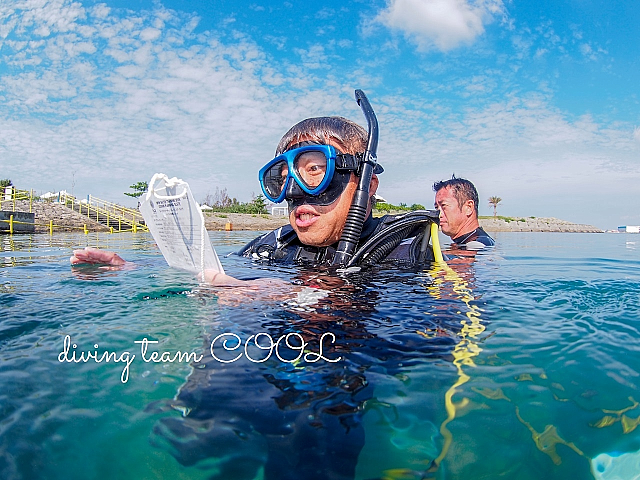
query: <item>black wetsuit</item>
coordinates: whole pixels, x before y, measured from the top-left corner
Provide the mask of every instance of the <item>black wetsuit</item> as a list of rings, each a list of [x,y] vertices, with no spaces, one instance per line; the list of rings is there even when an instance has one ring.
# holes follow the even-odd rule
[[[480,226],[471,232],[469,232],[452,239],[452,243],[451,247],[461,249],[473,251],[481,250],[488,246],[492,246],[496,245],[494,241]]]
[[[425,343],[415,331],[431,324],[420,311],[408,332],[396,332],[397,324],[386,331],[386,315],[375,312],[380,293],[359,277],[345,282],[338,276],[315,269],[312,284],[332,293],[331,300],[302,308],[285,303],[280,307],[268,306],[252,316],[250,310],[241,311],[241,319],[228,314],[218,320],[215,332],[228,330],[240,333],[244,339],[257,332],[268,332],[274,339],[293,331],[303,333],[312,352],[322,334],[329,332],[335,335],[336,344],[324,344],[329,358],[342,357],[337,363],[302,361],[293,365],[273,358],[264,363],[249,363],[246,359],[224,364],[207,355],[191,373],[188,381],[170,402],[170,408],[185,411],[185,415],[162,418],[154,430],[154,442],[168,443],[172,453],[183,466],[216,461],[220,474],[210,477],[224,479],[252,479],[261,471],[265,480],[351,480],[355,477],[359,455],[365,443],[364,413],[367,402],[374,399],[375,375],[400,373],[419,357],[447,358],[455,343],[453,336],[436,336]],[[372,265],[384,260],[402,266],[407,262],[429,262],[432,258],[431,247],[427,248],[431,222],[437,222],[437,211],[417,211],[401,215],[367,219],[354,255],[357,265]],[[289,224],[252,240],[238,254],[261,261],[292,262],[314,264],[330,262],[336,247],[316,248],[303,245]],[[385,318],[373,321],[375,334],[369,330],[370,319]],[[303,266],[297,279],[304,279],[306,270]],[[205,353],[212,341],[209,337],[204,344]],[[410,312],[402,321],[413,322]],[[366,374],[371,368],[375,373],[370,377]]]
[[[437,222],[438,214],[434,211],[416,211],[399,215],[389,215],[379,218],[369,217],[364,223],[359,243],[354,254],[354,265],[372,265],[384,260],[413,264],[430,261],[434,258],[431,249],[423,239],[426,231],[429,236],[430,223]],[[236,254],[256,260],[295,263],[330,264],[338,244],[327,247],[312,247],[301,243],[291,225],[286,225],[252,240]]]

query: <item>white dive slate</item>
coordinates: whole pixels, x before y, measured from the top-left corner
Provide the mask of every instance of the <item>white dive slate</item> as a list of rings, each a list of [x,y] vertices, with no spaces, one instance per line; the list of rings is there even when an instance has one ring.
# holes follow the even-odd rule
[[[149,183],[148,191],[144,194],[140,210],[153,237],[169,266],[195,273],[203,274],[205,269],[213,269],[224,274],[223,268],[211,243],[206,230],[202,213],[190,190],[188,183],[175,177],[170,179],[162,173],[156,173]]]

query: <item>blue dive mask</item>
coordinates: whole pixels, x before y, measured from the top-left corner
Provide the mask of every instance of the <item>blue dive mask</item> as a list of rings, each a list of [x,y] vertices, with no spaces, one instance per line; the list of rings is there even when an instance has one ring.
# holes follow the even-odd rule
[[[337,200],[344,190],[349,181],[351,172],[358,174],[363,158],[363,154],[354,155],[338,153],[332,145],[306,145],[282,153],[272,160],[260,170],[259,175],[262,189],[267,199],[277,204],[286,198],[290,202],[298,203],[302,198],[308,203],[320,205],[328,205]],[[382,167],[377,166],[375,173],[382,173]]]

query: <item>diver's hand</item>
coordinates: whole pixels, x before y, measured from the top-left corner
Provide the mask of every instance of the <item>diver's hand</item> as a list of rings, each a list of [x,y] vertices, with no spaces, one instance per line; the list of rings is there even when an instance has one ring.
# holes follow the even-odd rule
[[[204,282],[214,286],[227,287],[250,287],[256,289],[267,287],[290,285],[290,283],[279,279],[271,278],[262,278],[251,280],[241,280],[213,269],[206,269],[204,272]],[[202,281],[202,275],[198,273],[198,280]]]
[[[70,257],[70,261],[71,265],[91,264],[95,265],[116,266],[122,266],[128,263],[114,252],[99,249],[90,247],[86,247],[85,249],[77,250],[73,250],[73,256]]]
[[[205,270],[204,283],[214,287],[215,294],[220,305],[233,306],[245,305],[249,302],[285,301],[291,299],[300,288],[289,282],[275,278],[261,278],[249,280],[240,280],[216,270]],[[202,276],[198,274],[198,280],[202,282]],[[201,283],[201,287],[205,286]]]
[[[204,274],[204,279],[202,278],[202,274],[198,274],[198,280],[216,286],[246,286],[247,282],[237,279],[236,278],[220,272],[214,269],[205,269]]]

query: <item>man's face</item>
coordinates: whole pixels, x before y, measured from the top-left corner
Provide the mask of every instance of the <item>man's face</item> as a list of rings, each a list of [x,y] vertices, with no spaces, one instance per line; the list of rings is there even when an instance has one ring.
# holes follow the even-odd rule
[[[332,245],[340,240],[353,197],[357,187],[358,179],[352,172],[348,185],[338,199],[331,204],[325,206],[309,204],[298,205],[289,213],[289,221],[302,243],[306,245],[319,247]],[[377,179],[374,175],[370,188],[370,196],[375,193],[377,186]],[[338,144],[329,143],[338,149],[343,150]]]
[[[469,200],[460,208],[459,204],[450,187],[442,188],[436,193],[435,200],[435,206],[439,211],[440,226],[443,233],[453,238],[472,230],[476,227],[469,227],[475,220],[473,201]]]

